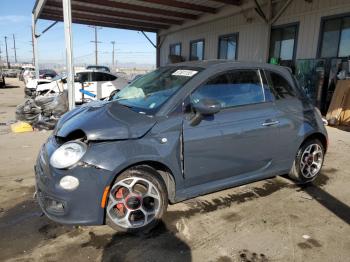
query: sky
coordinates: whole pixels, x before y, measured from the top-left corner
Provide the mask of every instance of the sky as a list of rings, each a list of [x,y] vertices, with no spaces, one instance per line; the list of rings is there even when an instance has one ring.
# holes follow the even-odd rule
[[[9,57],[10,62],[14,62],[13,35],[14,33],[16,41],[17,57],[18,62],[32,62],[31,31],[31,13],[36,0],[1,0],[0,17],[0,40],[1,56],[4,60],[5,52],[5,42],[4,37],[7,36],[7,41]],[[112,46],[111,41],[115,41],[115,58],[117,61],[117,65],[130,64],[145,64],[154,65],[156,61],[156,50],[140,32],[128,30],[116,29],[101,27],[98,31],[98,41],[103,42],[98,44],[99,56],[99,64],[111,65],[112,61]],[[54,27],[38,38],[39,59],[40,63],[57,63],[61,64],[65,63],[65,49],[63,23],[59,22]],[[73,24],[73,50],[74,62],[77,64],[95,64],[95,44],[89,41],[94,40],[94,29],[86,25]],[[37,24],[37,34],[39,34],[53,22],[46,20],[39,20]],[[157,36],[154,33],[147,33],[154,43]]]

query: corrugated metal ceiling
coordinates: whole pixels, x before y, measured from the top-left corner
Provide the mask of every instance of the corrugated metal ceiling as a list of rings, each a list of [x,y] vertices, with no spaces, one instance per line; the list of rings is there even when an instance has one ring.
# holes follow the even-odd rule
[[[241,0],[190,0],[186,1],[182,0],[72,0],[72,12],[73,22],[77,23],[101,26],[137,30],[156,32],[161,29],[165,29],[177,24],[181,24],[188,20],[195,20],[204,15],[209,15],[217,12],[226,5],[241,5]],[[38,19],[56,20],[60,21],[63,19],[62,0],[47,0],[42,7],[39,13]]]

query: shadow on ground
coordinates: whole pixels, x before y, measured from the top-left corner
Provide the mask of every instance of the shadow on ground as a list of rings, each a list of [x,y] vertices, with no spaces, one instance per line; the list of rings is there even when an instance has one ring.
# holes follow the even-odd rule
[[[182,239],[176,224],[182,218],[190,218],[197,215],[213,212],[219,209],[228,208],[233,205],[238,205],[262,197],[266,197],[284,188],[294,189],[308,194],[319,203],[345,222],[349,224],[350,220],[350,208],[345,204],[327,192],[323,188],[329,180],[329,175],[338,171],[334,169],[327,169],[310,185],[300,187],[282,179],[268,179],[260,186],[250,187],[245,191],[237,193],[230,193],[220,197],[215,197],[210,200],[193,199],[183,202],[188,206],[188,210],[167,211],[163,219],[155,229],[148,233],[134,235],[126,233],[105,234],[99,235],[91,230],[87,233],[89,240],[65,247],[68,249],[57,256],[64,258],[69,254],[74,254],[75,250],[85,250],[84,254],[102,254],[102,261],[192,261],[191,246]],[[47,219],[42,213],[34,200],[27,200],[8,210],[0,210],[0,244],[1,248],[0,261],[15,257],[24,252],[29,252],[41,245],[46,241],[54,239],[64,234],[70,237],[74,237],[88,231],[58,224]],[[238,254],[240,261],[248,261],[250,257],[255,258],[256,254]],[[232,221],[240,218],[231,213],[230,217],[224,218]],[[258,261],[267,261],[267,257],[261,256]],[[230,261],[228,257],[220,257],[221,261]]]
[[[7,89],[20,88],[20,86],[8,84],[6,81],[6,86],[1,88],[0,87],[0,91],[4,89]]]

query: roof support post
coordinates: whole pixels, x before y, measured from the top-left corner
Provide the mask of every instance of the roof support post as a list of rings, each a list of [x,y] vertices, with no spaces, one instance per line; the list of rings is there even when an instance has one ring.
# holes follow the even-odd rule
[[[71,4],[71,0],[63,0],[63,12],[64,28],[65,38],[66,58],[67,80],[68,94],[69,110],[73,109],[75,106],[75,96],[74,73],[73,56],[72,33],[72,23]]]
[[[35,78],[38,79],[39,77],[39,67],[38,50],[38,46],[36,32],[36,22],[34,14],[32,14],[32,35],[33,53],[35,54],[33,54],[35,70]]]
[[[157,68],[160,67],[160,52],[161,48],[160,43],[160,38],[159,33],[157,33],[156,40],[157,40],[156,47],[156,66]]]
[[[266,60],[265,60],[268,64],[269,60],[270,46],[272,26],[272,18],[273,14],[272,5],[272,0],[268,0],[267,9],[267,33],[266,50],[265,56]]]

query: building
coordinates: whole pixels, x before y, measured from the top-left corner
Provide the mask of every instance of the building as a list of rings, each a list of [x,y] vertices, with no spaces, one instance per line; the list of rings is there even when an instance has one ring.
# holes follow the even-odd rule
[[[167,64],[181,61],[211,59],[223,59],[278,63],[292,68],[296,74],[299,81],[319,108],[325,113],[333,93],[338,71],[346,68],[346,72],[349,76],[349,63],[344,61],[350,60],[350,0],[186,0],[37,0],[33,10],[33,37],[34,49],[37,50],[37,42],[40,35],[36,34],[36,23],[38,19],[46,19],[56,21],[46,31],[59,21],[65,21],[65,29],[68,84],[73,90],[73,59],[71,23],[76,23],[141,31],[157,50],[157,66],[162,66]],[[157,42],[153,43],[144,32],[157,32]],[[69,91],[70,101],[74,101],[74,93]],[[35,62],[38,70],[38,57],[35,50]]]
[[[175,25],[159,31],[160,41],[163,41],[160,50],[160,65],[164,65],[170,62],[169,55],[180,55],[184,60],[199,59],[223,59],[244,60],[266,62],[272,57],[277,58],[288,65],[297,59],[342,57],[350,57],[350,0],[307,0],[273,1],[272,8],[272,20],[275,15],[280,15],[271,23],[271,34],[269,30],[269,22],[264,20],[258,13],[254,1],[250,1],[242,1],[242,5],[224,5],[218,13],[203,15],[200,19],[187,22],[181,25]],[[268,13],[267,1],[260,7],[264,13]],[[194,2],[209,2],[207,1],[190,1]]]

